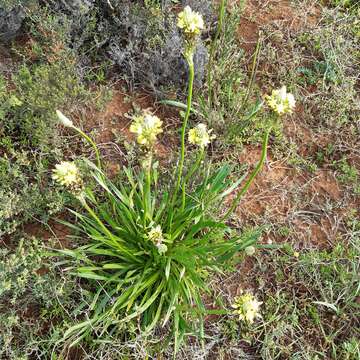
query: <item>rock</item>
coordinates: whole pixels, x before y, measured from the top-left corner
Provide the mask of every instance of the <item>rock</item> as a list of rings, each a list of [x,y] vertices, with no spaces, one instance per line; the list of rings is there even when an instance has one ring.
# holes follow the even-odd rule
[[[0,7],[0,41],[7,42],[11,40],[16,37],[21,27],[26,15],[24,10],[21,6],[9,7],[11,8]]]

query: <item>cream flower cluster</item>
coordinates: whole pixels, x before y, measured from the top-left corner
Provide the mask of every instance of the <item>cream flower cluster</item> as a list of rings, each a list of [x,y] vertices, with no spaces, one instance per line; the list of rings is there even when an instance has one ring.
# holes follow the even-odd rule
[[[53,169],[53,173],[52,178],[60,184],[68,188],[73,189],[81,187],[82,183],[82,181],[79,170],[74,162],[73,162],[64,161],[59,164],[56,165],[54,171]]]
[[[263,302],[258,302],[255,297],[251,294],[247,293],[245,294],[235,298],[235,303],[231,306],[235,309],[234,313],[238,315],[239,315],[240,320],[245,321],[249,323],[253,323],[255,319],[261,317],[260,313],[259,312],[261,303]]]
[[[188,6],[186,6],[183,11],[181,11],[178,15],[178,19],[177,26],[181,29],[183,30],[186,35],[194,36],[199,34],[202,32],[200,31],[204,29],[204,21],[201,15],[198,13],[194,11]]]
[[[163,243],[164,239],[161,227],[160,225],[156,225],[158,226],[152,228],[149,232],[148,235],[148,239],[154,243],[157,248],[160,255],[165,253],[167,250],[167,246]]]
[[[151,147],[156,141],[157,135],[163,132],[162,127],[162,121],[158,117],[146,112],[144,114],[139,116],[135,117],[133,122],[130,127],[130,131],[135,134],[137,134],[137,142],[141,145],[148,147]]]
[[[295,100],[294,96],[290,93],[287,92],[286,86],[282,86],[280,89],[274,90],[273,90],[271,95],[266,95],[265,99],[269,107],[275,112],[279,115],[282,115],[288,113],[292,113],[295,107]]]
[[[206,124],[200,123],[194,128],[189,130],[188,139],[191,144],[196,145],[202,148],[206,147],[216,136],[215,135],[211,135],[212,129],[208,130]]]

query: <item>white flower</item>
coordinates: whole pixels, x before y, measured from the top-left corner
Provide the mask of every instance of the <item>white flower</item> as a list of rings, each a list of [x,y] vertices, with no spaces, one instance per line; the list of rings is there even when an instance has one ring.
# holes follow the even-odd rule
[[[260,313],[259,312],[261,303],[263,302],[258,302],[255,297],[251,294],[247,293],[245,294],[235,298],[235,303],[231,306],[235,309],[234,313],[238,315],[240,320],[245,321],[249,323],[253,323],[255,319],[261,317]]]
[[[287,91],[286,86],[282,86],[280,89],[274,90],[273,90],[271,95],[269,96],[265,96],[265,98],[267,102],[269,107],[279,115],[282,115],[288,113],[292,113],[295,108],[296,103],[294,97],[291,93],[287,93]]]
[[[198,146],[202,148],[206,147],[216,136],[215,135],[211,135],[212,130],[207,130],[207,126],[205,124],[201,123],[194,128],[189,130],[188,139],[190,143]]]
[[[204,28],[204,21],[201,15],[198,13],[194,11],[188,6],[186,6],[183,11],[178,14],[178,19],[177,26],[184,31],[185,34],[192,36],[200,34],[201,30],[205,29]]]
[[[162,122],[158,117],[144,111],[144,114],[140,116],[135,117],[133,122],[130,127],[130,132],[137,134],[137,142],[141,145],[145,146],[150,147],[156,142],[156,138],[158,134],[162,133],[163,131],[161,127],[162,126]]]
[[[148,233],[148,235],[147,235],[149,240],[152,241],[157,248],[160,255],[166,253],[167,249],[168,249],[166,245],[163,243],[164,239],[161,227],[160,225],[156,225],[158,226],[152,228]]]
[[[65,127],[69,127],[73,128],[74,126],[72,121],[64,115],[61,111],[57,110],[56,109],[56,113],[61,124],[65,126]]]
[[[156,246],[160,255],[161,255],[167,252],[168,249],[166,245],[162,243],[158,244],[156,244]]]
[[[249,246],[245,248],[245,252],[247,254],[245,255],[252,256],[254,255],[256,250],[254,246]]]
[[[75,163],[73,162],[69,162],[65,161],[58,164],[56,165],[54,171],[53,169],[53,173],[52,178],[62,185],[68,187],[74,187],[81,185],[81,179],[79,171]]]

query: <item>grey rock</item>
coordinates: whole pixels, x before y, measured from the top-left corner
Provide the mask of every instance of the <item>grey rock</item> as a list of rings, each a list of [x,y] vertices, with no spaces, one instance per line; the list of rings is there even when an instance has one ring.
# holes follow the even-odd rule
[[[0,41],[6,42],[11,40],[16,37],[21,27],[26,15],[22,7],[18,6],[8,8],[0,7]]]

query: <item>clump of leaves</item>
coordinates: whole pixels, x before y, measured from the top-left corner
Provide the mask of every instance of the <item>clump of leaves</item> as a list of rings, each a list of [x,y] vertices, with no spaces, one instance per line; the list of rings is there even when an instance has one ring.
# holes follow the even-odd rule
[[[161,120],[147,111],[135,117],[130,129],[136,136],[144,156],[139,169],[124,168],[125,179],[115,185],[104,173],[96,144],[59,111],[57,113],[62,124],[76,131],[90,143],[97,155],[97,165],[86,161],[92,177],[103,192],[101,196],[90,187],[85,185],[74,163],[64,161],[55,167],[53,178],[75,195],[85,210],[86,214],[71,210],[77,219],[77,223],[67,223],[87,243],[75,249],[60,251],[65,255],[73,258],[69,267],[77,276],[93,280],[94,299],[90,306],[91,316],[67,330],[63,339],[71,339],[71,346],[95,333],[99,336],[116,332],[120,325],[137,320],[142,332],[148,333],[160,325],[170,324],[176,352],[184,336],[189,332],[204,337],[203,318],[207,312],[201,297],[203,291],[210,292],[206,282],[210,273],[226,268],[231,258],[237,253],[253,244],[259,235],[255,229],[239,235],[225,223],[264,164],[271,126],[265,132],[261,158],[258,164],[232,202],[224,216],[212,212],[215,207],[219,208],[227,195],[239,186],[243,179],[233,182],[229,179],[230,167],[226,165],[214,172],[208,165],[200,172],[206,148],[215,137],[205,124],[199,124],[188,132],[189,143],[198,147],[197,159],[188,170],[184,170],[186,129],[191,110],[194,78],[194,57],[197,36],[204,26],[201,16],[187,7],[179,16],[178,26],[183,30],[185,41],[184,57],[189,66],[188,97],[181,130],[179,162],[172,179],[165,184],[153,162],[154,148],[157,135],[163,132]],[[296,101],[284,87],[267,96],[266,100],[277,115],[276,119],[284,113],[292,113]]]

